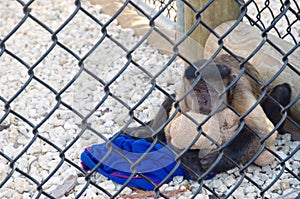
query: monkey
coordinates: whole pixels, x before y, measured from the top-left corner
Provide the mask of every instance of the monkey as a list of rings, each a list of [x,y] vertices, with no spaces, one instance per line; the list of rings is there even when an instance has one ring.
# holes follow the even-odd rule
[[[150,141],[156,138],[162,142],[172,143],[170,130],[174,121],[181,116],[183,112],[195,111],[199,114],[207,116],[214,111],[216,112],[209,118],[211,119],[230,111],[232,117],[234,117],[233,121],[237,127],[231,135],[227,137],[222,135],[224,140],[221,140],[220,145],[203,156],[199,156],[203,148],[196,149],[190,148],[181,154],[180,158],[190,177],[195,180],[206,171],[211,168],[212,173],[218,173],[226,171],[233,168],[239,164],[246,164],[258,153],[262,145],[260,140],[266,136],[269,136],[264,143],[267,148],[274,149],[274,144],[277,132],[274,128],[280,118],[281,110],[280,106],[284,107],[290,102],[291,90],[288,84],[276,85],[269,94],[277,103],[268,99],[259,104],[248,114],[244,115],[259,98],[261,94],[260,86],[250,76],[242,75],[239,79],[240,67],[240,63],[234,58],[228,55],[222,55],[215,58],[213,65],[216,66],[226,88],[229,88],[223,98],[224,103],[215,110],[214,103],[211,98],[216,95],[209,87],[203,78],[197,79],[197,67],[202,66],[208,60],[202,60],[195,63],[194,66],[188,66],[184,74],[181,87],[176,95],[175,100],[173,96],[168,97],[161,106],[156,117],[145,125],[140,127],[128,128],[124,133],[135,138],[143,137]],[[263,148],[263,151],[253,163],[260,165],[270,164],[274,160],[274,156]],[[256,80],[260,81],[259,74],[251,64],[245,63],[244,65],[246,72],[251,74]],[[178,97],[184,94],[190,89],[191,85],[195,85],[191,88],[197,97],[192,97],[188,94],[180,102]],[[173,105],[178,102],[180,110],[177,114]],[[165,124],[170,116],[175,117],[167,124]],[[221,122],[221,126],[226,123],[226,120],[217,120]],[[178,149],[174,148],[179,154],[183,149]],[[206,67],[212,67],[211,62]],[[237,79],[234,85],[231,83]],[[268,135],[272,130],[273,134]],[[229,138],[234,135],[233,139]],[[186,132],[182,132],[183,136]],[[231,109],[237,112],[231,111]]]
[[[246,72],[250,73],[253,77],[243,74],[238,80],[231,88],[228,93],[227,98],[228,103],[243,119],[249,128],[251,128],[254,132],[258,133],[258,136],[265,137],[274,130],[274,126],[265,114],[261,106],[257,105],[250,113],[247,113],[260,97],[261,93],[260,87],[258,83],[256,83],[252,77],[261,82],[261,78],[255,68],[249,63],[245,63],[244,65]],[[230,74],[223,78],[225,86],[227,86],[235,79],[239,76],[240,72],[240,63],[233,57],[229,55],[221,55],[216,57],[213,64],[215,64],[219,68],[223,67],[227,67],[231,70]],[[261,166],[270,164],[274,161],[275,157],[266,150],[265,149],[262,153],[255,161],[256,164]],[[277,135],[277,131],[275,131],[265,140],[266,147],[274,151],[275,147],[275,140]],[[169,130],[171,123],[165,129],[167,141],[170,141]],[[177,117],[181,114],[179,113],[174,117]],[[189,67],[188,70],[192,70],[193,68]],[[200,108],[204,104],[199,104]],[[235,116],[231,114],[232,118]],[[172,109],[171,112],[172,115]]]
[[[235,138],[223,149],[223,156],[217,164],[212,170],[213,173],[218,173],[226,171],[232,168],[239,163],[246,164],[255,156],[261,147],[259,135],[252,131],[253,126],[247,125],[242,128]],[[261,120],[253,121],[251,124],[261,125],[269,125],[269,130],[275,127],[271,124],[266,124],[265,122],[259,123],[261,121],[267,121],[264,119],[269,119],[275,126],[281,118],[281,109],[279,106],[285,107],[290,101],[291,95],[291,89],[288,83],[284,83],[273,88],[269,94],[273,99],[274,101],[267,99],[261,103],[263,111],[266,115],[261,115]],[[209,169],[220,154],[220,149],[216,150],[206,156],[199,161],[195,161],[199,156],[201,149],[189,150],[181,157],[182,161],[188,165],[189,173],[195,180],[195,173],[200,174]],[[232,90],[229,91],[228,96],[228,103],[235,107],[233,108],[243,113],[251,107],[246,107],[241,99],[238,99],[238,102],[234,102],[236,97],[235,95],[241,92],[252,92],[237,96],[239,97],[247,95],[254,95],[256,100],[259,96],[259,89],[251,79],[247,79],[249,81],[243,80],[239,83],[250,83],[251,87],[246,88],[249,90],[240,90],[239,85],[234,86]],[[259,80],[258,72],[248,64],[245,68],[250,72],[255,75],[255,78]],[[188,67],[185,72],[185,76],[189,74],[195,74],[195,69],[191,67]],[[216,60],[219,69],[220,69],[220,65],[224,63],[224,56]],[[231,73],[234,77],[236,76],[235,72],[236,68],[231,67]],[[260,160],[255,164],[262,165],[268,164],[272,162],[265,163]],[[228,76],[224,79],[228,78],[227,84],[233,79]],[[187,79],[194,79],[197,77],[193,76],[194,77],[184,77]],[[266,156],[272,160],[274,156]],[[208,109],[212,108],[210,103]],[[244,98],[244,100],[249,100],[249,98]],[[186,107],[184,109],[190,109],[192,108]],[[254,128],[258,130],[260,126]],[[226,59],[230,59],[230,57],[225,57]],[[207,114],[206,110],[203,114]],[[233,58],[230,63],[233,63]],[[270,148],[274,148],[271,145]],[[264,126],[261,127],[264,129]]]

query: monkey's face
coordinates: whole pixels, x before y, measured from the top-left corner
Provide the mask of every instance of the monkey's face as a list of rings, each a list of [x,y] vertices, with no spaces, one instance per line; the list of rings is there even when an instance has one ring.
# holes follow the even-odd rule
[[[206,61],[202,60],[195,63],[194,62],[194,66],[190,66],[186,68],[183,79],[183,87],[184,91],[192,90],[186,97],[184,100],[185,105],[188,110],[199,113],[204,114],[208,114],[219,104],[221,100],[226,100],[227,96],[221,97],[218,96],[225,88],[229,84],[231,72],[230,68],[223,64],[217,63],[211,63],[205,66],[202,70],[198,70],[203,66]],[[197,69],[194,67],[196,65]]]

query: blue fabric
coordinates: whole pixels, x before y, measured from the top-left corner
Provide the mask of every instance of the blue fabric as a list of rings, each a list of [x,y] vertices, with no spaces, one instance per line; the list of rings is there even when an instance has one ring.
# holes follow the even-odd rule
[[[135,140],[128,136],[124,135],[120,135],[112,140],[112,144],[106,143],[93,145],[86,148],[84,152],[81,155],[82,166],[87,171],[93,169],[101,160],[102,164],[97,169],[98,172],[115,182],[120,184],[124,184],[132,174],[131,165],[137,161],[148,150],[152,143],[149,142],[144,139]],[[154,185],[138,175],[135,175],[128,184],[128,186],[149,190],[153,190],[157,184],[163,181],[176,165],[175,155],[172,153],[165,147],[157,143],[135,167],[136,171],[135,173],[141,173],[151,181],[155,184]],[[182,176],[189,178],[183,168],[179,166],[176,170],[165,182],[167,183],[171,181],[174,176]],[[126,157],[131,163],[125,160],[122,156]]]

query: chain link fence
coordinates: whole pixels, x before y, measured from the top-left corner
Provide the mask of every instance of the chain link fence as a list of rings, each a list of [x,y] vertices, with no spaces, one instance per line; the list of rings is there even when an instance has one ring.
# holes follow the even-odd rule
[[[173,169],[168,170],[168,175],[164,176],[161,183],[153,182],[151,176],[137,169],[140,162],[147,159],[147,154],[159,144],[158,136],[153,137],[145,152],[134,162],[111,146],[128,127],[149,126],[147,122],[153,119],[166,98],[174,102],[176,110],[185,114],[178,106],[180,99],[172,97],[180,87],[185,67],[193,62],[186,52],[185,42],[197,26],[203,26],[210,31],[217,41],[211,40],[217,46],[213,51],[219,48],[234,56],[241,56],[227,41],[231,31],[238,29],[238,24],[242,21],[258,31],[260,39],[255,49],[246,55],[240,62],[248,61],[261,53],[279,58],[281,64],[273,75],[262,83],[241,68],[241,75],[253,78],[261,90],[261,95],[247,114],[241,116],[241,122],[266,97],[272,83],[285,71],[289,72],[283,82],[296,82],[292,87],[292,97],[286,106],[281,106],[282,118],[276,128],[286,120],[291,124],[294,131],[300,129],[297,117],[290,117],[286,113],[299,110],[299,73],[300,17],[300,4],[296,1],[235,1],[240,5],[241,15],[224,34],[218,32],[201,21],[201,13],[215,1],[208,1],[205,7],[200,9],[187,0],[179,2],[193,11],[198,22],[189,31],[176,33],[176,38],[162,31],[164,26],[157,27],[156,21],[161,14],[178,23],[177,10],[176,1],[144,1],[157,9],[151,16],[136,1],[117,1],[121,7],[116,8],[116,1],[107,1],[110,14],[106,14],[105,5],[96,1],[77,0],[55,1],[0,1],[0,13],[2,17],[0,29],[0,169],[0,198],[208,198],[299,198],[300,182],[299,170],[300,166],[299,140],[295,139],[289,133],[277,135],[274,149],[268,148],[275,160],[272,164],[265,166],[256,166],[252,158],[247,164],[236,163],[235,168],[217,174],[209,179],[202,173],[196,181],[173,175],[182,163],[181,159],[191,146],[179,153],[167,146],[167,153],[172,153]],[[129,166],[129,176],[114,173],[114,177],[125,179],[122,184],[116,183],[114,178],[101,175],[98,171],[113,152],[119,155],[114,161],[124,160]],[[93,168],[86,169],[80,158],[84,151],[91,152],[89,147],[102,145],[108,149],[96,162]],[[137,179],[148,182],[154,187],[152,192],[130,186]],[[272,129],[266,137],[260,137],[261,149],[265,149],[265,140],[276,131]],[[209,52],[205,53],[207,59],[216,57],[217,53]],[[276,54],[260,50],[268,45]],[[225,95],[239,80],[225,88]],[[248,32],[239,43],[247,43]],[[154,135],[158,134],[158,129],[151,130]],[[169,120],[162,124],[162,129],[168,124]],[[213,141],[221,149],[226,149],[226,144],[222,147]],[[154,44],[149,40],[154,34]],[[261,56],[257,63],[265,61]],[[127,15],[129,9],[133,15]],[[242,53],[246,49],[237,49]],[[212,167],[218,164],[219,158]],[[196,138],[191,140],[195,144]]]
[[[143,1],[148,5],[152,6],[150,7],[157,9],[155,10],[160,10],[165,7],[166,8],[164,12],[164,16],[165,16],[176,22],[177,18],[177,8],[176,1],[172,1],[167,7],[167,1],[147,0]]]

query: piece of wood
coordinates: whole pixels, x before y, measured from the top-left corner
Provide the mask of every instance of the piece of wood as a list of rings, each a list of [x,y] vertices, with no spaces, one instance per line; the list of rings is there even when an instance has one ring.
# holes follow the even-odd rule
[[[224,22],[231,20],[236,19],[241,15],[240,9],[240,5],[234,0],[214,0],[208,7],[208,8],[203,11],[200,15],[201,20],[212,29]],[[202,25],[198,25],[198,26],[186,41],[185,46],[186,44],[186,50],[188,55],[188,59],[193,62],[202,58],[203,58],[203,49],[210,32]],[[197,23],[196,14],[191,8],[185,5],[184,11],[185,27],[185,34]],[[209,1],[207,0],[187,0],[191,5],[198,10],[202,9]]]
[[[224,46],[237,55],[246,58],[255,50],[264,39],[261,32],[257,28],[241,22],[224,40]],[[262,77],[263,82],[266,83],[278,72],[283,65],[283,56],[273,47],[266,42],[263,46],[249,61],[259,72]],[[292,101],[300,94],[300,78],[299,74],[300,68],[300,49],[298,48],[293,53],[288,56],[288,61],[298,72],[298,74],[287,66],[277,78],[271,83],[271,87],[284,83],[289,83],[292,88]],[[205,45],[204,57],[208,59],[216,52],[219,47],[217,39],[214,35],[210,35]],[[268,39],[271,41],[285,53],[286,53],[292,49],[295,45],[268,33]],[[298,99],[297,103],[292,106],[290,110],[290,114],[294,120],[300,124],[300,102]],[[218,26],[215,30],[217,33],[221,35],[229,29],[236,21],[229,21]],[[220,53],[226,53],[223,49]]]

